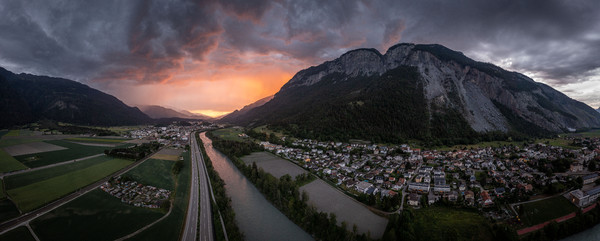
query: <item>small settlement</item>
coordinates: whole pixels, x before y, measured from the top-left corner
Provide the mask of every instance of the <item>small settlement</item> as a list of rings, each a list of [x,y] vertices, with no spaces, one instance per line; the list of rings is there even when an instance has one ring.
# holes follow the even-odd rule
[[[119,199],[123,202],[138,207],[155,208],[159,208],[163,202],[167,202],[171,193],[171,191],[151,186],[146,186],[133,181],[123,181],[120,175],[106,182],[100,186],[100,189]]]

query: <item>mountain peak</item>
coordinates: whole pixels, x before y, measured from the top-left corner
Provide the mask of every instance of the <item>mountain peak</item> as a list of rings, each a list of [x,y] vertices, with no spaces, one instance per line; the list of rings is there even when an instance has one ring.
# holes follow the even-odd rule
[[[486,133],[515,133],[537,135],[562,132],[571,129],[582,129],[600,126],[600,114],[589,106],[574,100],[544,84],[536,82],[524,75],[508,71],[492,64],[475,61],[461,53],[437,44],[418,44],[404,43],[390,47],[383,56],[375,49],[359,49],[347,52],[338,58],[298,72],[268,103],[242,114],[236,114],[235,123],[240,124],[272,124],[284,127],[288,125],[302,137],[308,137],[313,133],[329,134],[346,138],[366,138],[377,136],[386,141],[393,141],[397,138],[411,138],[440,137],[454,139],[466,138],[471,139]]]

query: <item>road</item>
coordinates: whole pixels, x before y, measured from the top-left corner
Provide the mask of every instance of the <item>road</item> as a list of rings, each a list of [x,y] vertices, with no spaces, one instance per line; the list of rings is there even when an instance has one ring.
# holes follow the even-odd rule
[[[0,224],[0,235],[15,228],[20,226],[25,225],[39,216],[43,215],[73,200],[87,193],[100,186],[111,178],[122,174],[136,167],[144,162],[149,159],[153,155],[148,155],[147,157],[139,161],[135,162],[124,168],[94,183],[83,188],[64,197],[54,201],[40,208],[15,218],[7,221]],[[157,152],[168,146],[166,145],[161,147]]]
[[[206,240],[210,241],[214,240],[212,221],[211,203],[210,199],[207,173],[203,158],[198,146],[196,138],[196,133],[195,132],[190,135],[190,142],[192,162],[191,166],[192,168],[192,182],[190,194],[190,199],[187,214],[186,222],[182,239],[184,241],[195,241],[197,236],[202,241]],[[200,213],[198,213],[198,208],[200,208]],[[197,228],[199,223],[199,229]]]

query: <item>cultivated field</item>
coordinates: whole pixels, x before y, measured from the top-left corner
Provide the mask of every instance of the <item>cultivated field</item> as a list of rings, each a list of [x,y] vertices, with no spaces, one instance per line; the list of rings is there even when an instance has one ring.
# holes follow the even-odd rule
[[[130,140],[129,139],[115,138],[102,138],[82,137],[75,137],[73,138],[69,138],[66,140],[73,141],[81,142],[100,143],[120,143],[126,141]]]
[[[113,240],[124,236],[134,232],[164,215],[160,210],[137,207],[123,203],[119,199],[112,196],[99,189],[96,189],[42,216],[34,220],[31,225],[35,232],[41,240]]]
[[[239,134],[240,134],[244,133],[240,130],[242,129],[234,128],[224,128],[226,129],[222,129],[216,130],[212,132],[214,135],[226,140],[241,141],[245,141],[246,139],[239,136]]]
[[[249,155],[242,157],[242,159],[246,165],[251,165],[254,161],[258,167],[278,178],[287,174],[288,174],[293,178],[301,174],[306,173],[306,171],[300,167],[286,160],[267,152],[256,152]]]
[[[415,234],[419,235],[421,240],[478,240],[483,241],[490,240],[494,236],[487,220],[479,214],[473,211],[467,211],[444,207],[434,207],[436,206],[413,211],[415,215],[412,222]]]
[[[3,148],[8,154],[12,156],[16,156],[46,152],[52,151],[63,150],[67,149],[67,148],[60,146],[59,146],[44,142],[31,142],[33,143],[28,143],[17,145],[5,147]]]
[[[18,216],[19,215],[19,211],[17,208],[10,200],[6,199],[0,199],[0,222],[2,222],[13,218]]]
[[[351,231],[354,224],[356,224],[359,233],[367,233],[370,231],[372,238],[381,238],[385,230],[388,220],[373,213],[361,204],[340,192],[320,179],[314,181],[301,187],[299,191],[307,191],[309,198],[309,203],[314,206],[320,211],[335,214],[339,225],[344,221],[347,223],[348,230]]]
[[[172,171],[172,167],[174,164],[174,162],[166,160],[150,159],[143,163],[123,175],[130,177],[134,180],[140,183],[169,190],[173,190],[175,181],[173,177]]]
[[[68,141],[60,140],[51,140],[46,142],[54,145],[61,146],[67,148],[66,150],[55,151],[33,154],[18,156],[15,158],[20,161],[24,164],[30,167],[39,167],[62,162],[81,158],[103,153],[107,149],[111,149],[106,147],[90,146],[81,145],[73,143]],[[132,145],[130,144],[124,144],[127,145]]]
[[[19,170],[24,169],[28,168],[27,167],[7,153],[4,150],[0,149],[0,173],[2,173]]]
[[[167,148],[163,149],[151,157],[154,159],[157,159],[173,161],[178,161],[181,154],[183,150],[181,149],[170,149]]]
[[[74,171],[58,176],[28,185],[12,189],[7,190],[8,194],[20,210],[24,212],[30,211],[44,204],[59,198],[99,180],[104,177],[119,170],[133,162],[120,159],[114,159],[95,165]]]
[[[172,211],[170,215],[153,226],[128,240],[128,241],[135,240],[139,240],[143,241],[148,240],[175,241],[179,240],[180,231],[182,230],[188,205],[190,184],[190,156],[188,151],[184,155],[184,164],[180,173],[177,177],[177,182],[175,190],[172,195],[174,199],[173,204]]]
[[[562,196],[557,196],[555,197],[535,202],[527,203],[521,205],[518,207],[524,209],[520,211],[516,210],[520,213],[520,218],[524,225],[531,226],[551,220],[556,218],[561,217],[573,212],[577,211],[577,207],[568,200]]]
[[[108,147],[110,148],[115,147],[121,143],[102,143],[88,142],[84,142],[70,141],[73,143],[80,145],[89,146],[104,147]]]
[[[67,174],[71,172],[90,167],[108,161],[112,160],[115,158],[104,156],[100,156],[68,164],[43,169],[15,175],[9,176],[4,178],[5,185],[7,189],[13,189],[49,179],[55,177]]]
[[[16,228],[2,235],[0,235],[0,240],[7,241],[36,241],[34,237],[32,236],[27,227],[23,226]]]

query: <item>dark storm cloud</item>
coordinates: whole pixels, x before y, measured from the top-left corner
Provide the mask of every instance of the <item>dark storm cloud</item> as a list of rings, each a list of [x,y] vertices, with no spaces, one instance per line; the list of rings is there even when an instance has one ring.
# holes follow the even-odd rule
[[[560,85],[589,79],[600,66],[600,1],[540,1],[487,1],[473,0],[451,1],[379,1],[261,0],[193,1],[189,0],[153,1],[29,1],[9,0],[0,2],[0,64],[15,70],[69,77],[81,80],[126,80],[148,83],[167,81],[188,62],[214,60],[219,64],[225,65],[242,53],[277,54],[313,65],[336,57],[348,50],[360,47],[373,47],[383,51],[397,42],[439,43],[480,60],[501,64],[509,69],[533,73],[551,83]]]

